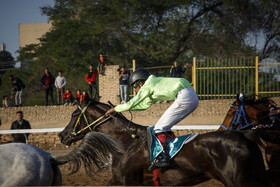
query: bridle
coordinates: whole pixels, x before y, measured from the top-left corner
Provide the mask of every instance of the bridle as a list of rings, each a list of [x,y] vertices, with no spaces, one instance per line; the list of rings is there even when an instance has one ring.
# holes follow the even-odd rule
[[[226,127],[222,124],[219,126],[226,130],[242,130],[246,128],[250,127],[254,124],[265,119],[270,117],[270,115],[267,115],[257,120],[250,123],[247,119],[244,107],[244,103],[245,102],[241,101],[240,105],[236,106],[237,105],[230,105],[230,108],[232,108],[236,110],[236,112],[233,121],[230,123],[233,124],[229,127]],[[276,119],[279,121],[280,121],[280,119],[276,116],[270,118],[274,118],[270,120],[273,122],[269,125],[271,127],[274,123]],[[242,119],[244,120],[245,124],[242,123]],[[241,127],[237,128],[235,128],[239,125]]]
[[[108,118],[104,115],[100,117],[91,123],[89,123],[85,113],[91,103],[91,101],[82,109],[79,105],[78,107],[81,111],[81,112],[77,120],[73,129],[72,135],[75,136],[79,135],[79,134],[87,129],[89,129],[92,131],[94,131],[97,127],[101,125],[107,121],[111,119],[115,119],[126,128],[127,132],[129,133],[132,138],[138,138],[138,136],[131,132],[127,126],[121,122],[120,121],[115,115],[116,113],[112,115],[110,113]],[[77,126],[81,124],[80,123],[82,117],[83,117],[87,125],[87,126],[78,131],[76,131]],[[131,121],[130,119],[129,124]],[[121,116],[123,116],[122,113]],[[110,104],[112,105],[111,102]]]
[[[88,106],[92,103],[90,102],[82,109],[79,105],[78,107],[81,111],[81,112],[76,122],[73,130],[72,135],[76,136],[77,135],[89,128],[91,131],[95,130],[98,126],[104,123],[110,119],[111,119],[111,116],[110,116],[106,118],[106,116],[104,115],[100,117],[96,120],[91,123],[89,123],[85,114],[85,113],[88,108]],[[87,126],[77,132],[76,131],[77,126],[80,125],[80,122],[82,116],[86,122]],[[104,121],[98,122],[103,119],[104,117],[106,119],[102,120]]]

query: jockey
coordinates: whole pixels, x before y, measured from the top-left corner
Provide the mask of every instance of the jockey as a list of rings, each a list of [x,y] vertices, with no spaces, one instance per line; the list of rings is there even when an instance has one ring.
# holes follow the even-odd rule
[[[157,77],[150,74],[148,70],[142,69],[138,69],[132,73],[130,77],[129,84],[134,88],[137,95],[128,102],[124,104],[117,105],[116,107],[111,109],[107,111],[105,115],[108,116],[110,113],[117,112],[144,110],[150,107],[154,103],[158,101],[175,101],[164,113],[155,125],[154,130],[155,135],[157,136],[163,146],[162,159],[157,162],[155,166],[161,167],[165,167],[169,165],[170,158],[168,152],[168,145],[166,135],[172,134],[171,129],[174,125],[178,123],[186,117],[196,109],[198,105],[198,97],[191,85],[186,79],[182,78],[177,78]]]

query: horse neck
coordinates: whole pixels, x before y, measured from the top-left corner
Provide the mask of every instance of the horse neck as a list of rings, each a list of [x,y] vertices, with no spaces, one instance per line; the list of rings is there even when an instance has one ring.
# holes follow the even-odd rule
[[[131,133],[135,134],[141,138],[146,139],[146,135],[147,127],[131,122],[117,113],[110,118],[113,118],[109,120],[95,129],[99,132],[101,132],[121,142],[124,144],[128,144],[132,143],[133,138],[132,138],[130,133]],[[100,111],[103,115],[109,108],[106,105],[102,106],[98,106],[100,110]]]
[[[131,122],[128,126],[128,122],[114,119],[113,119],[108,122],[109,123],[103,123],[105,124],[99,127],[98,131],[108,135],[111,137],[120,141],[124,144],[131,144],[133,139],[131,136],[131,132],[133,134],[135,134],[141,138],[146,138],[146,127],[132,123]],[[127,127],[128,129],[125,128]]]

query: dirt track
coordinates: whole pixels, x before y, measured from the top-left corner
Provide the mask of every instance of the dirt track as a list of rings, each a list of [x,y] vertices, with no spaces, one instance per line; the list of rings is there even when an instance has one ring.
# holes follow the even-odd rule
[[[61,167],[61,171],[63,175],[63,186],[106,186],[109,181],[111,176],[109,172],[102,172],[92,178],[88,176],[87,175],[83,169],[77,173],[72,175],[67,175],[68,172],[69,174],[67,167],[63,166]],[[210,180],[210,181],[202,183],[198,185],[195,185],[195,187],[223,187],[223,185],[219,182],[215,180]]]
[[[69,174],[69,164],[67,164],[60,166],[60,167],[63,179],[63,186],[106,186],[110,179],[111,178],[110,169],[106,171],[101,172],[93,177],[89,177],[86,173],[85,169],[81,168],[77,173],[70,175]],[[221,187],[225,186],[223,185],[219,182],[215,180],[212,180],[205,182],[198,185],[195,185],[195,187]],[[52,154],[59,155],[61,155],[66,153],[69,151],[53,151]],[[152,181],[152,179],[148,178],[147,179],[147,180]],[[154,184],[150,183],[148,184],[152,185]]]

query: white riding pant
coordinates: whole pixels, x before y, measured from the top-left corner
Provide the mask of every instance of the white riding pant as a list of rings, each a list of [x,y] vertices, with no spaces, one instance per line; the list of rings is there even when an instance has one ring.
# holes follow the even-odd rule
[[[198,97],[193,88],[186,88],[181,90],[177,93],[177,97],[173,104],[167,109],[161,117],[156,124],[154,128],[154,132],[157,133],[165,132],[170,131],[172,127],[188,116],[190,114],[197,108],[198,104]]]

